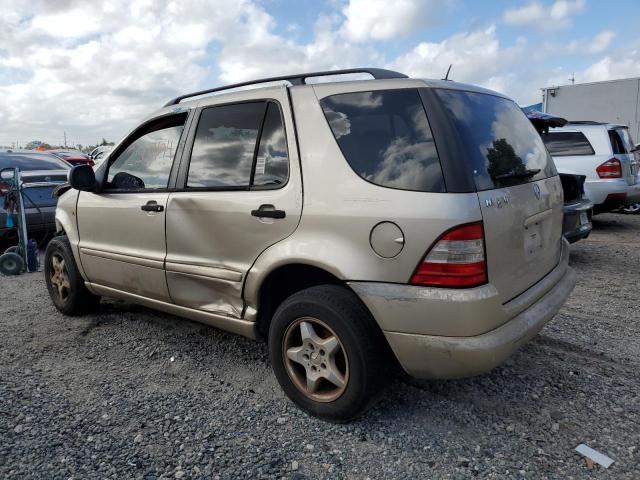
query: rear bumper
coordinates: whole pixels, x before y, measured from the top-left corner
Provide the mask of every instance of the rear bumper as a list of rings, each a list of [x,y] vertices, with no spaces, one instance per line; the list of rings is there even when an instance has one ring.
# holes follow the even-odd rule
[[[629,186],[624,178],[618,179],[601,179],[597,180],[591,179],[587,179],[584,184],[585,196],[593,202],[597,211],[601,212],[608,211],[617,208],[624,202],[624,198],[628,192]]]
[[[420,378],[460,378],[488,372],[501,363],[535,335],[560,309],[575,286],[576,275],[568,265],[569,248],[566,242],[561,261],[555,269],[527,291],[504,305],[494,301],[495,297],[487,296],[482,287],[466,290],[432,289],[403,286],[410,291],[401,297],[390,295],[383,299],[372,295],[371,289],[360,288],[365,284],[357,282],[350,284],[370,310],[380,326],[400,364],[410,375]],[[450,296],[444,316],[436,304],[415,290],[438,290]],[[492,323],[497,326],[478,332],[479,326]],[[454,334],[441,334],[447,323]],[[401,286],[389,285],[392,290]],[[415,332],[419,324],[422,332]]]
[[[571,244],[588,236],[592,229],[591,219],[593,211],[593,203],[586,199],[582,199],[574,203],[565,203],[563,210],[564,214],[563,225],[563,235]],[[586,215],[587,222],[582,221]]]

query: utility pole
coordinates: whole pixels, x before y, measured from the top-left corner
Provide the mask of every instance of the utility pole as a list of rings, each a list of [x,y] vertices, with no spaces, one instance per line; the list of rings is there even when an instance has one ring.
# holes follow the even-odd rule
[[[66,131],[64,131],[64,147],[67,148],[67,144]]]
[[[572,85],[575,84],[575,73],[572,73],[571,77],[568,79],[570,80]]]

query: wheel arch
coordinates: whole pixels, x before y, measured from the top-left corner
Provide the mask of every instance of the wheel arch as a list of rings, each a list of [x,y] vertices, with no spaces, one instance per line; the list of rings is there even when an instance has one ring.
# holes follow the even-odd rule
[[[341,286],[355,294],[348,284],[326,269],[315,265],[304,263],[289,263],[276,267],[263,277],[256,289],[254,308],[255,308],[256,334],[258,338],[267,338],[269,327],[273,314],[281,303],[288,297],[297,292],[314,286],[331,284]]]

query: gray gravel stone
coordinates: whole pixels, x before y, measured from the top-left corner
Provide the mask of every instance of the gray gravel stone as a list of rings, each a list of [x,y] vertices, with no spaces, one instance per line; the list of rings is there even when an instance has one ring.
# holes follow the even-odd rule
[[[572,246],[571,263],[580,276],[576,289],[555,320],[508,362],[490,374],[470,379],[447,381],[417,381],[401,376],[393,382],[381,401],[364,417],[344,426],[322,422],[299,411],[282,393],[272,374],[265,345],[178,318],[120,302],[104,300],[98,313],[73,319],[58,314],[49,301],[41,273],[0,279],[0,479],[120,479],[124,478],[167,479],[182,475],[184,479],[286,478],[377,479],[429,478],[640,479],[640,322],[637,287],[640,283],[640,217],[609,214],[594,217],[595,230],[589,238]],[[583,459],[572,450],[582,442],[616,460],[609,469],[588,470]]]

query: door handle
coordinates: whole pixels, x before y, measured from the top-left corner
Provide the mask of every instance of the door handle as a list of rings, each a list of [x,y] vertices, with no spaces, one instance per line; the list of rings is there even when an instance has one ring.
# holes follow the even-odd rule
[[[164,210],[164,206],[160,205],[158,205],[156,201],[152,200],[150,200],[144,205],[140,207],[142,211],[151,212],[161,212]]]
[[[284,210],[277,210],[273,205],[269,204],[263,204],[257,209],[251,211],[251,215],[256,217],[263,218],[268,218],[281,219],[286,217],[286,214]]]

